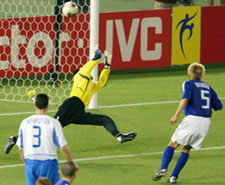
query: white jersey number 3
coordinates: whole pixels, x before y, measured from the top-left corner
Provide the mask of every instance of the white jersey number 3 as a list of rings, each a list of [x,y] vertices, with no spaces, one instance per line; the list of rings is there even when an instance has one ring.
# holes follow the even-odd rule
[[[206,105],[204,105],[200,106],[204,109],[209,109],[210,102],[210,98],[207,96],[205,96],[209,94],[209,91],[205,90],[201,90],[201,99],[206,101]]]
[[[36,141],[35,144],[33,144],[34,149],[35,148],[40,147],[41,143],[41,127],[37,126],[33,126],[33,127],[35,134],[34,133],[33,137],[35,140]]]

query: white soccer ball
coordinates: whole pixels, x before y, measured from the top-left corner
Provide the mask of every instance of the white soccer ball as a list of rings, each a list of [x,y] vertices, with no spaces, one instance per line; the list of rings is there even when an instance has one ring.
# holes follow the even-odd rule
[[[63,4],[62,7],[62,12],[64,16],[71,18],[75,16],[79,13],[79,9],[76,3],[72,2],[67,2]]]

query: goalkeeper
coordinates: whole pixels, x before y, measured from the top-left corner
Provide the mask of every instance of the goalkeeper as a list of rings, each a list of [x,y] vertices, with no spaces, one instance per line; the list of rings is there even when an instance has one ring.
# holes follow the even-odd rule
[[[59,108],[57,112],[54,117],[54,118],[58,119],[62,126],[62,128],[72,123],[76,124],[87,125],[104,126],[106,130],[112,134],[121,144],[128,141],[132,141],[136,136],[136,132],[125,134],[121,134],[118,130],[115,123],[109,116],[103,115],[94,114],[86,112],[85,109],[89,104],[92,97],[96,92],[105,86],[110,72],[110,68],[112,56],[109,52],[105,51],[104,62],[105,66],[100,75],[98,82],[93,82],[91,74],[92,69],[96,66],[102,57],[101,51],[97,49],[95,52],[95,55],[93,59],[85,64],[84,66],[74,72],[73,82],[73,86],[69,98],[65,100]],[[15,144],[18,136],[13,136],[9,138],[9,139],[4,148],[5,153],[9,153],[12,148]]]

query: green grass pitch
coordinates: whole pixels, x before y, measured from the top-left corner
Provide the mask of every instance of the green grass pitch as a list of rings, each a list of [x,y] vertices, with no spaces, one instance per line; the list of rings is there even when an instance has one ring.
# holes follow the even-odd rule
[[[99,109],[89,111],[93,113],[104,114],[111,116],[115,121],[120,131],[124,133],[134,131],[138,133],[137,138],[131,142],[120,144],[102,127],[73,125],[68,126],[64,128],[64,132],[71,150],[74,158],[80,167],[80,170],[74,184],[83,185],[123,185],[127,184],[132,185],[162,185],[167,183],[165,178],[158,182],[152,182],[151,177],[156,171],[160,167],[162,152],[168,143],[173,132],[178,124],[174,126],[169,125],[169,120],[176,109],[181,96],[181,83],[187,79],[186,70],[164,71],[159,72],[153,71],[142,71],[136,72],[111,74],[109,81],[106,87],[99,92]],[[177,184],[184,185],[221,185],[225,184],[224,174],[225,168],[225,150],[224,127],[225,117],[224,110],[213,113],[211,128],[204,142],[201,150],[191,152],[190,159],[181,173]],[[3,147],[9,136],[17,134],[19,125],[22,119],[32,114],[23,112],[33,112],[33,105],[28,103],[15,103],[2,101],[0,109],[0,128],[1,132],[0,139],[0,184],[5,185],[25,185],[25,181],[24,166],[16,166],[22,163],[19,157],[17,146],[12,151],[8,156],[3,151]],[[209,83],[217,92],[222,99],[223,104],[225,104],[224,86],[225,70],[224,66],[219,68],[212,68],[207,67],[206,74],[203,80]],[[180,152],[175,154],[168,171],[168,177],[172,171]],[[49,115],[53,116],[58,105],[51,105]],[[59,161],[66,160],[59,152]],[[112,105],[124,105],[122,106],[109,107]],[[11,115],[11,113],[22,113],[17,115]],[[184,116],[180,115],[179,123]]]

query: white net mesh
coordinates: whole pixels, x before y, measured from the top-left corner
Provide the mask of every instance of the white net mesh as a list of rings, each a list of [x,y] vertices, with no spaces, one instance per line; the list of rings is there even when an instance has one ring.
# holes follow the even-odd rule
[[[83,65],[89,59],[89,22],[90,18],[89,13],[90,0],[72,0],[79,6],[80,14],[73,18],[66,18],[61,15],[60,6],[68,0],[8,0],[6,1],[0,1],[0,93],[0,100],[27,102],[32,100],[27,95],[28,91],[35,90],[39,93],[43,92],[49,95],[52,102],[59,103],[69,95],[71,87],[72,72]]]

